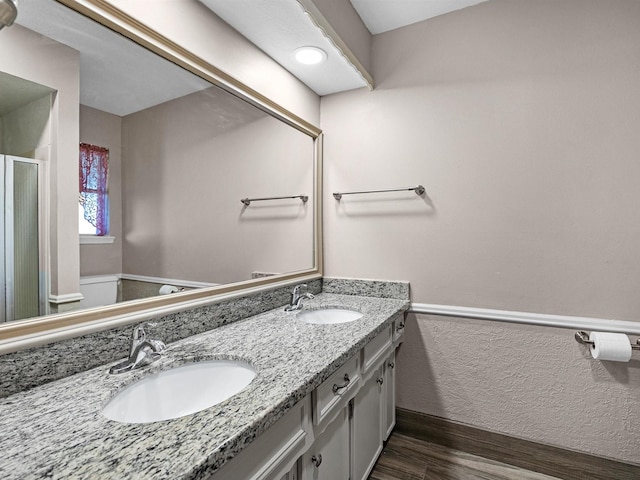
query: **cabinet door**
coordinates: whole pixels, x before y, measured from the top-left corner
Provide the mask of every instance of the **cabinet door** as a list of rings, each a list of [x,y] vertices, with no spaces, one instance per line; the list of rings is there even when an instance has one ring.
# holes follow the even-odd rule
[[[383,431],[384,435],[383,440],[386,441],[391,433],[395,425],[395,352],[394,350],[385,361],[383,366],[384,372],[383,394],[384,414],[384,426]]]
[[[382,388],[384,381],[382,366],[380,366],[366,382],[356,396],[354,400],[352,424],[352,480],[366,480],[382,450],[383,427]]]
[[[258,437],[232,460],[211,476],[207,480],[281,480],[287,473],[290,479],[296,479],[297,469],[292,468],[311,442],[310,398],[306,397],[295,405],[288,413]]]
[[[349,443],[349,427],[348,408],[345,407],[316,440],[309,451],[303,457],[303,480],[349,480],[349,458],[350,454]]]
[[[299,480],[299,462],[300,464],[299,460],[292,468],[289,472],[283,475],[280,479],[281,480]]]

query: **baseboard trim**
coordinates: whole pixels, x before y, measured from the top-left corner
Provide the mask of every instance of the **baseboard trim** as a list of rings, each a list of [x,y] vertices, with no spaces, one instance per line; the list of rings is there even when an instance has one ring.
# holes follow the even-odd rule
[[[640,466],[625,463],[605,458],[516,438],[480,429],[441,418],[397,407],[395,432],[411,437],[526,469],[567,480],[585,479],[594,480],[634,480],[640,478]]]

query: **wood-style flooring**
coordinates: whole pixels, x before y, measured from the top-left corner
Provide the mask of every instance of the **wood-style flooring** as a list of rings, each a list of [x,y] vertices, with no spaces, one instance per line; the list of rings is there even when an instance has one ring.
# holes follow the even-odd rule
[[[492,460],[403,435],[396,432],[391,435],[368,480],[470,480],[474,479],[493,480],[554,480],[558,478],[523,469]]]

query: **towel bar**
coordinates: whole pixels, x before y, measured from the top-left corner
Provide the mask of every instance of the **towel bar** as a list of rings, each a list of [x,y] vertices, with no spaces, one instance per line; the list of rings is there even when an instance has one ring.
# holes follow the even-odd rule
[[[304,204],[308,201],[308,195],[297,195],[293,196],[274,197],[252,198],[245,198],[240,200],[245,206],[249,206],[251,202],[256,201],[278,200],[285,199],[291,199],[300,198]]]
[[[425,193],[425,189],[422,185],[419,185],[412,187],[396,188],[392,189],[376,190],[362,191],[348,192],[336,192],[332,194],[334,198],[339,201],[343,195],[365,194],[372,193],[381,193],[401,191],[414,191],[417,195],[421,196]]]

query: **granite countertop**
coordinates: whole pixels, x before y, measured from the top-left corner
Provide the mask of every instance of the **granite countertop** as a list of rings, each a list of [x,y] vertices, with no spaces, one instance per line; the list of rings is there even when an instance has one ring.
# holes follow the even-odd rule
[[[280,418],[385,327],[394,315],[407,309],[409,301],[323,293],[305,302],[305,309],[333,306],[359,310],[364,317],[356,322],[332,325],[310,325],[296,319],[297,312],[285,312],[280,308],[170,344],[160,361],[145,369],[119,375],[108,375],[108,364],[0,400],[0,479],[60,478],[151,479],[203,478],[213,473]],[[144,424],[124,424],[106,419],[101,413],[102,406],[120,389],[147,374],[189,362],[216,358],[245,360],[258,372],[252,383],[239,394],[217,405],[197,413],[173,420]],[[79,357],[92,352],[78,352]]]

